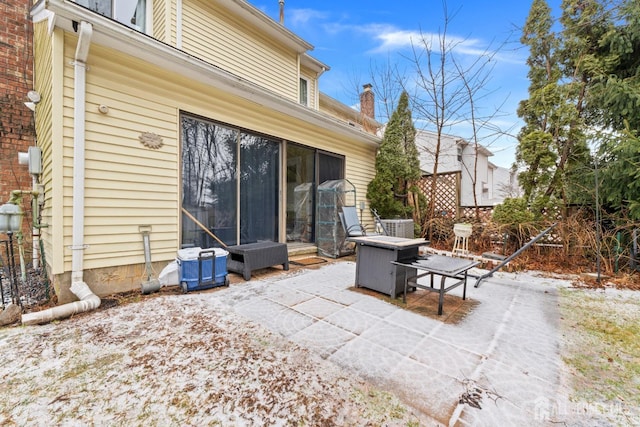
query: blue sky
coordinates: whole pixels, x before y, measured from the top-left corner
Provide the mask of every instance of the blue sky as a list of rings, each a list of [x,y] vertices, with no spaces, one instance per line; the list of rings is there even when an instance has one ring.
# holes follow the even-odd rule
[[[405,69],[410,65],[402,58],[411,52],[411,44],[419,40],[420,34],[442,33],[444,23],[444,1],[392,0],[345,0],[285,0],[285,26],[315,47],[311,55],[332,68],[320,78],[320,91],[348,105],[357,105],[357,86],[369,82],[372,65],[379,67],[388,63],[399,64]],[[515,136],[522,124],[517,117],[516,110],[519,101],[526,98],[528,85],[526,60],[528,51],[519,44],[520,30],[528,14],[531,1],[513,0],[484,1],[480,0],[448,0],[446,4],[449,20],[446,39],[460,41],[456,48],[456,55],[464,60],[472,60],[480,52],[499,49],[489,80],[484,88],[488,94],[478,101],[488,111],[495,111],[500,104],[501,115],[494,120],[494,124]],[[480,141],[494,153],[491,162],[508,168],[515,159],[516,137],[489,137]],[[279,19],[279,0],[254,0],[253,4],[275,20]],[[459,125],[446,132],[470,139],[470,126]],[[554,0],[549,4],[557,9],[559,0]]]

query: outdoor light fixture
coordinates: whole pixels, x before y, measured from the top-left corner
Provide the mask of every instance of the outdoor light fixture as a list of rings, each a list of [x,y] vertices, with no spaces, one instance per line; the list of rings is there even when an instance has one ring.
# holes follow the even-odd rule
[[[34,90],[30,90],[27,94],[27,99],[28,97],[29,101],[24,103],[24,105],[32,111],[36,111],[35,110],[36,105],[40,102],[41,98],[40,94],[36,91]]]
[[[8,203],[0,206],[0,233],[11,233],[20,231],[21,227],[23,213],[19,205]]]
[[[41,98],[40,94],[36,91],[32,90],[27,93],[27,98],[28,96],[29,100],[35,104],[39,103],[41,99]]]
[[[11,203],[6,203],[0,207],[0,233],[4,233],[8,236],[7,256],[8,260],[7,264],[9,280],[11,285],[11,293],[12,303],[22,306],[16,274],[16,270],[13,245],[13,238],[14,232],[19,232],[21,228],[22,218],[23,213],[19,205]],[[4,301],[4,290],[1,291],[2,298]]]

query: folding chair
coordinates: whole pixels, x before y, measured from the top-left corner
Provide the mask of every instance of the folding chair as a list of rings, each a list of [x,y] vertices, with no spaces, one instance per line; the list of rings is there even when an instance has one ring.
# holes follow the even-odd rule
[[[353,237],[359,237],[367,235],[366,229],[360,222],[358,216],[357,211],[355,206],[344,206],[339,214],[339,217],[342,223],[345,233],[346,238]]]

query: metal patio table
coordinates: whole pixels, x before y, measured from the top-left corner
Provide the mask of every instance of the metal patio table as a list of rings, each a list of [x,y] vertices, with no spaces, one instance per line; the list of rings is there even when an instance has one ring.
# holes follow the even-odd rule
[[[428,245],[429,242],[421,238],[416,239],[379,235],[369,236],[352,237],[347,240],[356,243],[356,274],[355,287],[364,287],[384,293],[393,298],[403,292],[405,277],[410,277],[416,274],[416,268],[394,265],[390,263],[414,259],[418,256],[418,247]]]
[[[425,272],[420,274],[406,275],[404,281],[403,302],[406,303],[406,298],[407,288],[411,287],[439,293],[438,311],[438,315],[442,315],[442,310],[445,293],[461,285],[463,286],[463,295],[462,299],[466,300],[466,290],[468,270],[480,264],[478,261],[432,254],[421,257],[416,257],[415,259],[406,261],[394,261],[391,263],[403,268],[405,272],[411,269]],[[418,279],[430,275],[430,285],[422,285],[418,283]],[[434,275],[441,276],[440,288],[434,288]],[[458,279],[455,283],[445,287],[446,278]]]

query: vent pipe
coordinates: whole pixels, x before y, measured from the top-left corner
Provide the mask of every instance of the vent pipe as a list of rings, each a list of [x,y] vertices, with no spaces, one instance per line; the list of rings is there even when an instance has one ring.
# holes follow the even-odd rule
[[[284,25],[284,4],[285,4],[284,0],[279,0],[279,7],[280,12],[279,17],[279,21],[281,25]]]

